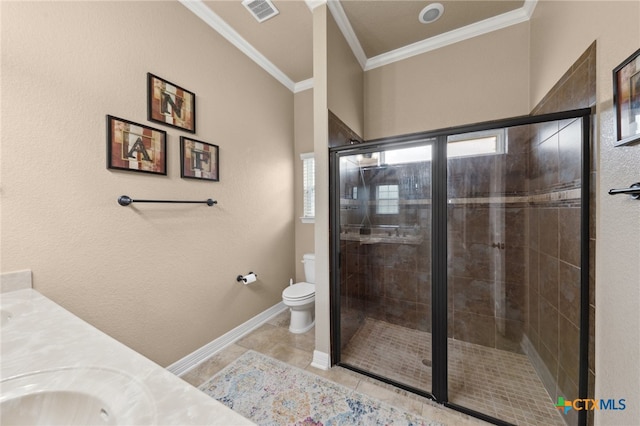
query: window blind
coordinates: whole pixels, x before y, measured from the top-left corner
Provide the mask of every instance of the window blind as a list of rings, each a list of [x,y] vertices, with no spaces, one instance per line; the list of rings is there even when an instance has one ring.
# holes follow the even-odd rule
[[[308,153],[306,154],[301,154],[301,158],[303,162],[303,218],[315,218],[315,159],[313,153]]]

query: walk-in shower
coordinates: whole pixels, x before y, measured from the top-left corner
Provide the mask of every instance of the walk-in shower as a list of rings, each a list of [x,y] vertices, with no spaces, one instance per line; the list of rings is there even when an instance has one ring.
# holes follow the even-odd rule
[[[576,413],[566,416],[555,405],[559,397],[569,400],[587,396],[588,286],[588,221],[589,109],[534,117],[525,117],[390,138],[331,149],[332,301],[332,358],[333,362],[426,396],[473,415],[497,423],[528,424],[585,424],[586,418]]]

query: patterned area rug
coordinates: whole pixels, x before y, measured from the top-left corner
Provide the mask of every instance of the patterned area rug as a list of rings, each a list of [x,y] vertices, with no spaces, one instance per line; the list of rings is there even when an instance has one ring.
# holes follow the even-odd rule
[[[248,351],[201,386],[201,390],[259,425],[401,425],[442,425],[381,402],[355,391],[253,351]]]

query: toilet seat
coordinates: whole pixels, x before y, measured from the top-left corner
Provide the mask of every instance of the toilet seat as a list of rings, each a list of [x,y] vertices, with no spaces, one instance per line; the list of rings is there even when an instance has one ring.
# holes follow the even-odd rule
[[[285,289],[282,294],[283,300],[294,301],[298,301],[315,297],[315,285],[310,283],[305,282],[301,282],[290,286]]]
[[[282,292],[283,303],[289,310],[291,314],[289,327],[289,331],[296,334],[305,333],[314,327],[315,323],[315,284],[307,282],[299,282],[285,288]]]

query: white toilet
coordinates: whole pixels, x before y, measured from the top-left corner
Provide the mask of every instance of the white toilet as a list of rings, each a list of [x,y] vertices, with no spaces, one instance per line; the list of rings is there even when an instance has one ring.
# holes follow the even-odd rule
[[[291,285],[284,290],[282,294],[284,304],[291,309],[291,317],[289,331],[297,334],[306,332],[314,326],[315,322],[315,312],[314,308],[315,296],[315,258],[314,254],[304,254],[303,258],[305,277],[306,281]]]

